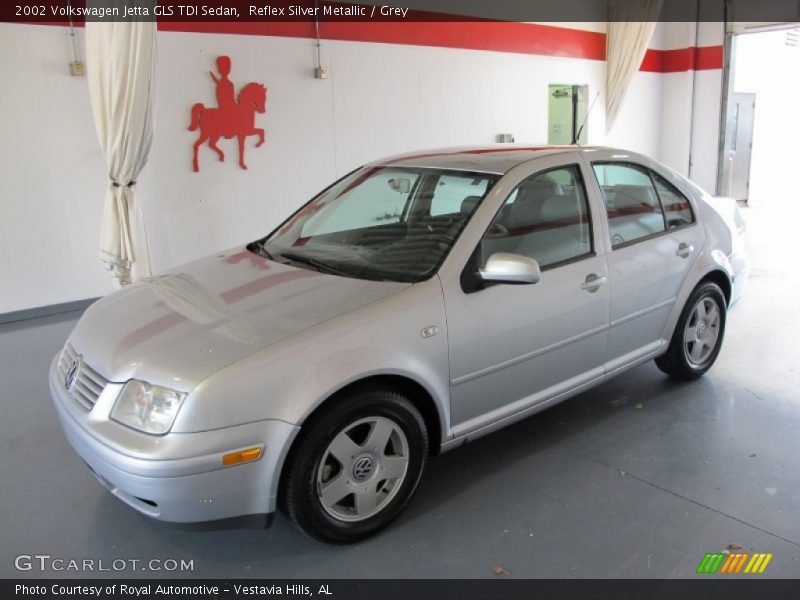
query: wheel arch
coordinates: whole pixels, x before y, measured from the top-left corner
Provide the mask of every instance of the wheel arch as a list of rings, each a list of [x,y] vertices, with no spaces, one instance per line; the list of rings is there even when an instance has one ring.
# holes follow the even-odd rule
[[[308,413],[298,425],[302,428],[303,424],[322,409],[330,404],[355,392],[367,389],[379,389],[399,392],[408,399],[422,415],[429,437],[429,453],[434,456],[440,452],[442,441],[442,424],[443,418],[432,395],[422,384],[407,376],[395,374],[377,374],[367,376],[348,383],[331,393]],[[278,480],[278,485],[275,491],[278,503],[282,502],[285,485],[285,473],[283,468],[288,458],[297,446],[300,435],[295,435],[284,455]]]
[[[727,256],[721,251],[717,249],[702,253],[692,267],[690,272],[683,284],[680,292],[675,300],[671,314],[666,323],[662,336],[665,351],[671,339],[680,316],[692,292],[700,285],[705,282],[712,282],[716,284],[722,289],[727,308],[731,303],[733,292],[733,270]]]
[[[355,392],[367,389],[379,389],[398,392],[407,398],[422,415],[429,437],[431,454],[438,454],[442,441],[442,418],[432,395],[424,386],[417,381],[404,375],[396,374],[377,374],[363,377],[348,383],[330,394],[311,411],[303,420],[303,423],[323,407]]]
[[[693,289],[702,284],[708,282],[712,282],[718,285],[721,289],[725,298],[726,305],[729,306],[731,301],[732,293],[732,283],[727,273],[721,269],[714,269],[704,275]]]

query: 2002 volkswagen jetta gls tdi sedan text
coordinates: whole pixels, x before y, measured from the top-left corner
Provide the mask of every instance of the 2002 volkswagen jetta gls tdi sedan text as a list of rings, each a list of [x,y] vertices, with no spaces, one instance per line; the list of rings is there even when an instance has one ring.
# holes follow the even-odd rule
[[[641,155],[603,148],[535,148],[496,146],[424,152],[392,158],[360,168],[324,190],[265,238],[195,262],[108,295],[90,306],[53,362],[50,375],[52,396],[68,439],[99,480],[116,496],[142,513],[169,522],[225,526],[269,523],[278,506],[310,536],[335,543],[359,540],[389,523],[407,505],[419,482],[428,456],[454,447],[545,408],[651,358],[670,376],[691,381],[709,370],[720,351],[728,307],[740,295],[748,273],[743,224],[734,201],[712,197],[667,168]]]

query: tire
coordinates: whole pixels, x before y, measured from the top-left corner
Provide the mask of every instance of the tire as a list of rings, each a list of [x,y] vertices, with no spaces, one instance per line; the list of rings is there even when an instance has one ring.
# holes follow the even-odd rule
[[[700,283],[691,294],[679,318],[666,354],[655,359],[656,364],[660,370],[676,380],[685,381],[696,380],[708,371],[715,362],[720,351],[724,334],[727,314],[725,297],[719,286],[711,282]]]
[[[397,392],[379,389],[363,389],[323,406],[306,421],[284,465],[280,499],[281,507],[293,523],[312,538],[329,543],[340,544],[356,542],[372,535],[386,526],[399,515],[409,502],[420,481],[428,457],[428,436],[423,417],[408,399]]]

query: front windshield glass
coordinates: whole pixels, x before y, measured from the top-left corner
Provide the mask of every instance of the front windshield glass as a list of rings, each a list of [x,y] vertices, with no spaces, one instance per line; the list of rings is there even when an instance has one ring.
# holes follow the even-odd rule
[[[448,253],[476,208],[499,177],[489,174],[435,169],[391,167],[364,167],[342,179],[306,205],[255,248],[274,260],[283,261],[303,267],[355,278],[411,282],[423,281],[433,275]]]

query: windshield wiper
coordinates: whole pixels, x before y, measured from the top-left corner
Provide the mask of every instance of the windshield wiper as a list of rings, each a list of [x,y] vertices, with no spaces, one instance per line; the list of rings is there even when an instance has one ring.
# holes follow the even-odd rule
[[[281,252],[279,256],[294,262],[305,264],[313,267],[319,271],[342,276],[350,276],[347,272],[341,269],[319,260],[306,255],[297,254],[293,253]]]

